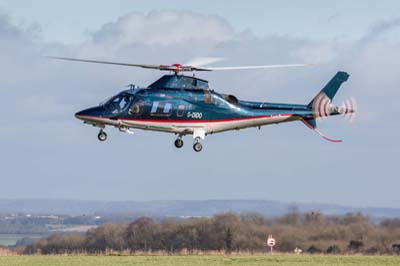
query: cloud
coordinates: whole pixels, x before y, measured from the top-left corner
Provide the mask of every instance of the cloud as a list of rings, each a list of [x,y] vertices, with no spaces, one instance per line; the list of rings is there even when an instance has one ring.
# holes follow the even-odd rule
[[[10,18],[6,14],[0,13],[0,35],[2,39],[2,43],[6,42],[21,41],[29,40],[30,35],[31,35],[29,30],[23,29],[15,25],[10,22]]]
[[[373,41],[377,39],[386,33],[399,27],[400,25],[400,18],[394,18],[387,20],[378,22],[373,26],[370,29],[367,34],[365,34],[363,38],[362,37],[361,42],[366,42],[368,43]]]
[[[95,43],[108,45],[112,44],[120,47],[134,44],[157,45],[172,45],[181,43],[212,42],[217,43],[232,39],[234,32],[232,28],[225,20],[219,17],[211,15],[207,16],[188,11],[154,11],[147,14],[137,13],[131,13],[121,17],[115,22],[105,24],[102,29],[92,35]]]

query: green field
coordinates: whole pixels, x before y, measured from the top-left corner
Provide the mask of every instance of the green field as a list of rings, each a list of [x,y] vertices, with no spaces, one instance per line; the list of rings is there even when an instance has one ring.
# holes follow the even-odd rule
[[[350,266],[354,265],[367,266],[378,266],[383,265],[387,266],[391,265],[396,266],[400,265],[400,257],[392,256],[314,256],[302,255],[298,256],[292,255],[256,256],[234,256],[212,255],[200,255],[180,256],[175,256],[28,256],[0,257],[0,266],[92,266],[147,265],[151,266],[155,265],[170,266],[193,266],[202,265],[206,266],[223,265],[273,266],[277,266],[281,265],[290,266],[340,266]]]

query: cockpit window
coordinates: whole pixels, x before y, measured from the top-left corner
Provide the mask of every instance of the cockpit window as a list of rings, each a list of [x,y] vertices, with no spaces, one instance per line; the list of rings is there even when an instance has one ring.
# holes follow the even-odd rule
[[[174,75],[165,75],[155,82],[149,86],[149,88],[158,89],[162,88],[181,89],[208,89],[208,82],[193,77]]]
[[[120,113],[124,111],[128,108],[132,101],[134,97],[132,95],[124,94],[120,94],[112,98],[104,104],[104,107],[109,111],[114,114],[116,114]]]

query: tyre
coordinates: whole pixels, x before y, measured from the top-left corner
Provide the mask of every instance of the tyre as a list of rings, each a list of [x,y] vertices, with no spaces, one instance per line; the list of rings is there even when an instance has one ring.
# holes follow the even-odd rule
[[[104,131],[100,131],[98,135],[98,140],[103,142],[104,141],[108,140],[107,139],[107,135]]]
[[[194,151],[199,152],[202,150],[202,144],[198,142],[196,142],[193,146]]]
[[[175,144],[174,142],[176,148],[182,148],[184,144],[183,140],[179,138],[175,140]]]

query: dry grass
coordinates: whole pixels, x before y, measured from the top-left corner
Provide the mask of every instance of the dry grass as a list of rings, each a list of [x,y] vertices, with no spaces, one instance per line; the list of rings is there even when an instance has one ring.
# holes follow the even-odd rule
[[[17,253],[7,248],[0,248],[0,256],[13,256],[17,255]]]
[[[188,265],[193,266],[239,266],[243,265],[250,266],[278,266],[282,265],[289,266],[340,266],[344,265],[349,266],[396,266],[400,265],[400,257],[392,256],[337,256],[317,255],[313,256],[309,255],[276,255],[270,256],[266,255],[262,256],[243,256],[233,255],[229,256],[219,255],[170,255],[172,256],[158,255],[112,256],[100,256],[10,256],[0,257],[0,266],[91,266],[115,266],[124,265],[159,266],[157,265],[170,266],[184,266]]]

